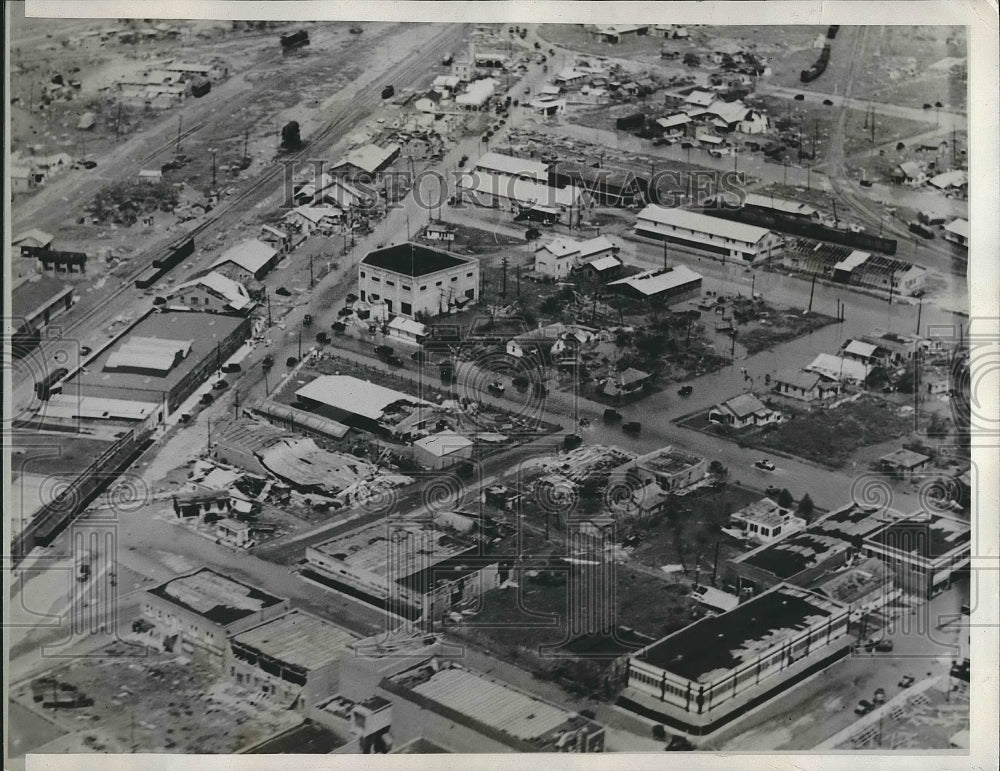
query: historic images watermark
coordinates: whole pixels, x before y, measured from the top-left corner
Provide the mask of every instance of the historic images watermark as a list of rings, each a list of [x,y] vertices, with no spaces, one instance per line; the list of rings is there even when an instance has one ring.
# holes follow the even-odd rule
[[[468,209],[477,204],[490,206],[500,199],[519,201],[526,205],[558,208],[566,205],[562,192],[569,185],[586,195],[598,195],[609,187],[628,192],[631,198],[641,204],[653,203],[670,208],[693,203],[724,208],[740,208],[746,196],[746,177],[743,172],[702,169],[654,169],[642,176],[627,171],[624,177],[608,168],[590,169],[586,180],[567,175],[561,185],[549,184],[549,180],[560,180],[559,163],[549,164],[548,179],[492,173],[479,168],[459,169],[443,172],[433,169],[417,170],[412,162],[402,169],[392,168],[374,173],[360,170],[348,175],[339,174],[326,159],[283,160],[284,209],[293,208],[300,203],[319,205],[347,205],[363,216],[402,207],[401,201],[409,194],[419,209],[433,213],[441,211],[445,205],[454,210]]]

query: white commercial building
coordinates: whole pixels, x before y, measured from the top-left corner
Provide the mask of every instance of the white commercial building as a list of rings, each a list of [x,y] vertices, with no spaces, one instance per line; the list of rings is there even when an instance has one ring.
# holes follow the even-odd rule
[[[446,314],[464,308],[478,298],[480,275],[480,266],[477,260],[410,243],[406,243],[372,251],[362,259],[358,267],[359,297],[367,303],[383,303],[390,314],[412,318],[419,314],[431,317]]]
[[[414,459],[423,466],[435,470],[444,468],[465,459],[471,458],[473,449],[473,442],[464,436],[450,431],[445,431],[428,436],[414,442]]]
[[[648,205],[638,215],[634,231],[639,235],[684,246],[727,258],[736,259],[752,264],[766,260],[776,254],[782,242],[778,235],[764,228],[676,208],[667,208],[655,205]]]

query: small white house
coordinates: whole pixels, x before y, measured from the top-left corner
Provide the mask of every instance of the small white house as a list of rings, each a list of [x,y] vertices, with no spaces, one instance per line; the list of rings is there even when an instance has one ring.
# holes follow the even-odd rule
[[[401,316],[397,316],[388,324],[388,335],[393,338],[409,344],[419,345],[428,333],[427,326],[419,322]]]
[[[413,445],[415,460],[422,465],[435,470],[441,469],[472,457],[473,442],[463,435],[454,432],[446,431],[431,435],[416,441]]]
[[[154,183],[162,181],[163,176],[161,170],[155,169],[144,169],[139,172],[138,177],[139,180],[145,182]]]

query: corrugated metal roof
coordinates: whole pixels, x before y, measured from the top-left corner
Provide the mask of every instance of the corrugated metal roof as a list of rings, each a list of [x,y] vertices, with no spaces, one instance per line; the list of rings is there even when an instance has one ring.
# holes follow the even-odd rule
[[[865,252],[854,250],[845,258],[836,264],[835,263],[834,270],[851,271],[859,267],[867,261],[871,255]]]
[[[472,446],[473,442],[458,433],[446,431],[426,437],[415,442],[414,445],[439,458],[444,457]]]
[[[157,408],[158,404],[119,399],[74,395],[58,394],[51,397],[44,410],[45,417],[60,419],[106,419],[143,420]]]
[[[750,244],[756,244],[769,234],[767,229],[725,219],[710,216],[677,208],[667,208],[649,204],[638,215],[639,223],[645,221],[658,225],[677,227],[732,240]]]
[[[255,273],[264,267],[277,253],[271,246],[255,239],[251,239],[242,242],[228,249],[212,266],[212,269],[229,262],[239,266],[250,272]]]
[[[700,281],[703,276],[682,265],[677,265],[665,270],[655,269],[609,283],[608,286],[627,286],[646,296],[653,296],[673,288],[683,286],[694,281]]]
[[[317,378],[295,392],[298,397],[312,400],[333,408],[374,420],[381,418],[387,407],[401,401],[416,405],[432,406],[429,402],[379,385],[350,376],[338,375],[325,375]]]
[[[572,717],[572,713],[468,670],[453,668],[437,672],[426,681],[413,687],[414,692],[487,725],[523,740],[530,740],[544,735],[560,727]]]
[[[340,660],[350,649],[355,637],[339,627],[315,616],[296,609],[271,621],[234,636],[233,641],[253,648],[266,655],[285,663],[311,671]]]
[[[103,369],[138,369],[164,372],[170,370],[181,360],[189,354],[194,341],[147,337],[133,335],[109,355]]]
[[[545,183],[548,179],[548,165],[538,161],[511,156],[494,152],[489,152],[482,156],[476,164],[476,168],[499,172],[516,176],[529,177]]]
[[[204,286],[225,298],[229,306],[236,310],[241,310],[251,304],[251,300],[243,284],[229,278],[215,271],[211,271],[205,275],[179,285],[169,294],[168,298],[177,294],[180,290],[197,286]]]
[[[275,441],[259,453],[261,464],[275,475],[296,485],[304,487],[315,487],[338,492],[363,479],[373,477],[376,473],[376,467],[355,456],[325,451],[319,447],[309,438],[288,438]]]

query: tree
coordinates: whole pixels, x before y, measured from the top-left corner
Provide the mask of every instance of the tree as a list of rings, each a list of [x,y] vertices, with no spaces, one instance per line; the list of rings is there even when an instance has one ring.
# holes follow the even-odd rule
[[[777,502],[780,507],[785,508],[789,508],[794,504],[794,499],[791,492],[784,488],[778,494]]]
[[[300,128],[297,121],[292,121],[283,126],[281,144],[282,149],[295,151],[301,148],[301,143]]]
[[[807,492],[800,500],[798,506],[798,513],[807,523],[810,521],[815,509],[814,503]]]
[[[657,724],[653,726],[652,731],[653,738],[659,741],[666,741],[666,732],[665,727],[661,724]]]
[[[695,67],[700,65],[700,58],[696,54],[692,53],[688,53],[684,55],[682,62],[687,66],[691,67]]]

